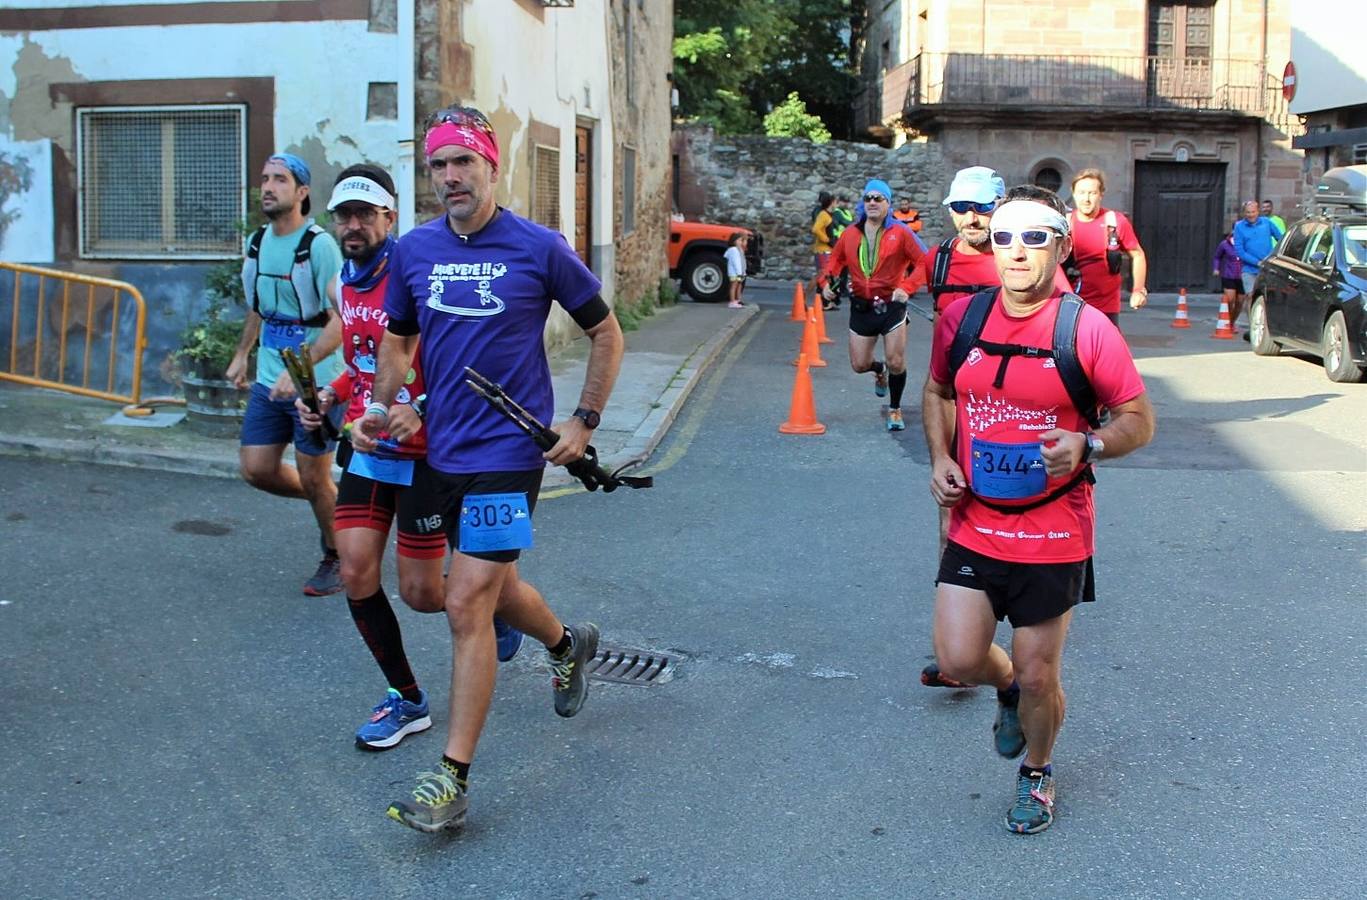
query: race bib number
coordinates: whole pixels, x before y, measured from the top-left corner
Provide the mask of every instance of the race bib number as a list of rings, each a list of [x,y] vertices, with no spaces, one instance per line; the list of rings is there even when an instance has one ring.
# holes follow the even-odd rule
[[[399,459],[379,457],[357,451],[353,454],[347,470],[356,475],[380,482],[411,487],[415,463],[410,459]]]
[[[974,438],[971,445],[972,461],[972,488],[974,493],[989,499],[1017,500],[1038,497],[1045,492],[1047,475],[1038,443],[1013,444],[993,442]]]
[[[459,550],[463,552],[482,552],[529,549],[533,546],[532,521],[525,493],[466,495],[462,505],[459,532]]]
[[[288,348],[297,352],[304,342],[307,335],[305,326],[267,320],[262,324],[262,344],[265,348],[278,351]]]

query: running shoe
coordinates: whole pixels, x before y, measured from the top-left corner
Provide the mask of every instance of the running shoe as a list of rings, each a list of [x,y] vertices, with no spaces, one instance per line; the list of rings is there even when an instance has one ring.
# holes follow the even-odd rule
[[[1019,695],[1014,702],[1007,704],[999,700],[997,717],[993,727],[995,749],[997,753],[1006,758],[1015,758],[1025,750],[1026,742],[1020,723],[1018,711]]]
[[[599,639],[599,630],[595,624],[586,623],[570,627],[572,644],[568,652],[562,657],[551,656],[552,683],[556,713],[564,718],[572,717],[580,711],[586,699],[588,691],[587,677],[584,668],[588,661],[596,655]]]
[[[737,301],[728,303],[728,308],[735,309],[739,309],[744,308],[744,303]]]
[[[1021,834],[1036,834],[1049,828],[1053,821],[1056,792],[1056,782],[1051,773],[1036,771],[1028,775],[1023,772],[1018,774],[1016,799],[1005,818],[1006,827],[1011,832]]]
[[[500,662],[508,662],[517,655],[523,643],[524,633],[495,616],[493,620],[497,641],[497,657]]]
[[[880,398],[886,396],[888,392],[888,376],[886,366],[880,371],[874,373],[874,380],[875,384],[874,389],[875,395]]]
[[[304,584],[303,591],[305,595],[318,597],[330,595],[342,591],[343,585],[340,570],[340,559],[334,555],[327,555],[320,561],[316,573]]]
[[[421,691],[421,704],[416,704],[404,699],[398,691],[389,688],[384,699],[374,707],[368,721],[359,728],[356,734],[356,745],[362,749],[381,750],[396,746],[406,736],[426,730],[432,726],[426,693]]]
[[[905,429],[905,425],[901,409],[890,409],[888,415],[886,426],[889,432],[897,431],[901,431]]]
[[[412,800],[399,800],[391,803],[387,810],[389,817],[413,829],[427,833],[436,833],[446,829],[457,829],[463,826],[468,808],[468,794],[452,773],[440,768],[438,770],[419,773],[417,785],[412,792]]]
[[[924,686],[931,687],[958,688],[972,688],[973,686],[948,677],[942,674],[937,664],[932,663],[923,668],[921,675],[921,682]]]

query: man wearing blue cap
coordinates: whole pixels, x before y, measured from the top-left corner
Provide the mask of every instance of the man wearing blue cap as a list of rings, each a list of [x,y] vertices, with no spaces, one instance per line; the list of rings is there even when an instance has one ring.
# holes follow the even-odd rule
[[[866,184],[855,223],[841,234],[817,282],[826,301],[835,301],[834,284],[849,270],[851,302],[849,350],[851,366],[856,373],[874,372],[875,396],[882,397],[890,393],[886,429],[899,432],[905,428],[900,402],[907,381],[905,362],[907,300],[917,281],[915,269],[925,250],[913,231],[891,215],[892,191],[887,183],[875,178]],[[879,337],[883,340],[885,361],[874,359]]]
[[[318,385],[330,383],[341,371],[341,319],[332,312],[331,293],[343,262],[335,239],[306,217],[311,207],[309,196],[310,170],[304,161],[291,153],[279,153],[268,158],[261,172],[261,210],[269,221],[249,237],[241,274],[248,308],[238,349],[225,375],[240,388],[247,388],[251,350],[259,344],[256,380],[251,386],[240,439],[239,461],[242,478],[254,487],[276,495],[309,500],[319,528],[323,557],[314,575],[304,584],[303,593],[317,597],[335,593],[343,588],[332,526],[337,489],[331,474],[335,443],[303,427],[293,401],[295,393],[280,352],[308,345]],[[296,466],[283,462],[285,446],[294,442]]]

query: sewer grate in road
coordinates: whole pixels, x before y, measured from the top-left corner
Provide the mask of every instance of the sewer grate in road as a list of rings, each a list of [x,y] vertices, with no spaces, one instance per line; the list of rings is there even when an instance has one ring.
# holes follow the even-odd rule
[[[584,667],[589,679],[600,681],[645,686],[671,680],[678,662],[675,658],[663,653],[601,644],[597,653]]]

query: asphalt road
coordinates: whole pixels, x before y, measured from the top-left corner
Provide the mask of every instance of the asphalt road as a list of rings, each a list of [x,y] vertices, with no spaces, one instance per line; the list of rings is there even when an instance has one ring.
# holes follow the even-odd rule
[[[1199,313],[1190,333],[1169,330],[1162,309],[1124,318],[1159,413],[1159,438],[1138,456],[1103,467],[1099,490],[1098,601],[1077,614],[1064,667],[1070,712],[1056,751],[1060,818],[1046,834],[1019,838],[1001,828],[1015,768],[990,750],[991,692],[923,689],[916,676],[927,657],[936,534],[913,386],[906,433],[887,435],[868,376],[853,376],[840,343],[822,350],[831,366],[814,374],[823,437],[782,437],[797,340],[784,291],[751,291],[766,307],[716,364],[651,462],[656,488],[610,495],[556,492],[542,502],[524,572],[567,619],[598,621],[607,641],[674,654],[673,679],[649,687],[596,684],[580,717],[558,720],[536,652],[505,666],[474,772],[470,826],[457,836],[423,837],[382,814],[440,754],[444,707],[434,703],[435,729],[381,755],[355,751],[350,737],[384,687],[339,598],[307,599],[297,592],[316,559],[305,508],[214,479],[0,458],[0,708],[9,726],[0,767],[0,896],[455,897],[1346,897],[1367,895],[1363,667],[1367,630],[1367,386],[1332,386],[1312,360],[1254,358],[1242,342],[1211,342]],[[450,671],[445,622],[401,612],[413,668],[439,698]],[[911,324],[913,385],[924,370],[929,326]]]

